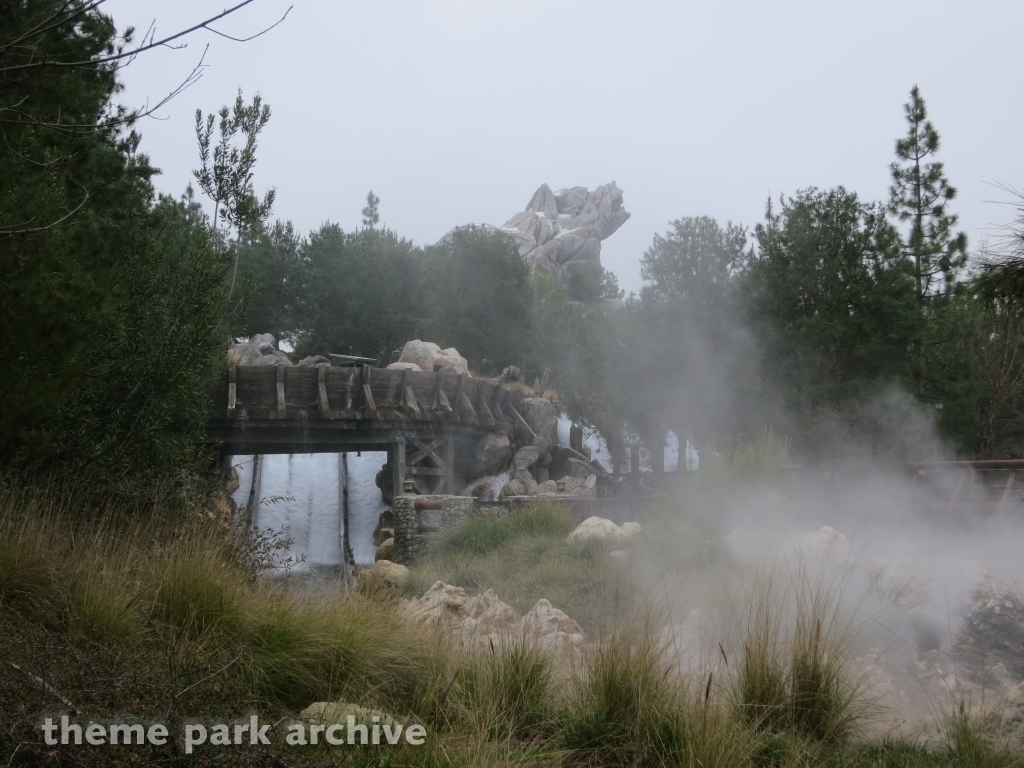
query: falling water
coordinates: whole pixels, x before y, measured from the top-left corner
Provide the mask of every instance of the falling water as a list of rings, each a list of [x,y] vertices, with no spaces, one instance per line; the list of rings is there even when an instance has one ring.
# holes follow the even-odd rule
[[[290,548],[281,555],[306,559],[293,570],[302,572],[322,568],[337,568],[344,564],[341,473],[338,454],[314,454],[274,455],[233,457],[233,464],[238,469],[240,483],[233,500],[240,506],[248,504],[253,483],[253,467],[259,465],[251,523],[262,531],[277,532],[292,540]],[[356,565],[372,565],[375,551],[373,536],[380,514],[387,508],[375,483],[376,473],[387,460],[387,452],[366,452],[361,455],[348,453],[349,542]]]

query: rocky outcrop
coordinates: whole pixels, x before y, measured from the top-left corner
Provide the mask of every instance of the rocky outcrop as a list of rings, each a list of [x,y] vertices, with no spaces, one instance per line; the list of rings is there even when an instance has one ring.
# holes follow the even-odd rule
[[[520,254],[532,269],[539,267],[549,270],[563,285],[567,284],[572,268],[578,264],[600,266],[601,242],[612,235],[631,216],[623,207],[622,192],[613,181],[591,191],[583,187],[564,188],[554,191],[545,183],[539,187],[523,211],[515,215],[500,227],[485,226],[489,229],[510,235],[516,243]],[[450,232],[441,242],[450,239]]]
[[[508,468],[512,455],[512,445],[508,436],[501,433],[488,433],[477,440],[462,463],[457,461],[456,470],[459,474],[469,478],[481,478],[498,474]]]
[[[359,591],[372,593],[379,590],[402,589],[407,585],[411,575],[409,569],[402,565],[385,559],[375,560],[374,566],[370,569],[361,571],[359,575],[358,585]]]
[[[256,334],[246,342],[233,344],[228,347],[227,358],[229,363],[240,365],[281,365],[290,367],[294,365],[287,355],[276,348],[276,341],[272,334]]]
[[[491,589],[478,596],[469,596],[464,589],[438,581],[420,598],[406,601],[403,612],[414,623],[445,628],[467,643],[479,643],[484,646],[498,647],[505,642],[514,642],[525,638],[544,650],[557,651],[582,647],[585,639],[584,632],[576,622],[545,599],[539,600],[525,616],[520,617],[513,608],[499,599]]]
[[[442,368],[456,374],[469,373],[468,365],[466,359],[460,355],[456,349],[450,348],[442,350],[438,345],[431,342],[425,342],[417,339],[407,342],[404,346],[398,363],[410,363],[416,365],[420,371],[432,372]]]
[[[322,355],[315,355],[303,358],[297,365],[297,367],[331,367],[332,363],[328,358]]]
[[[536,436],[534,443],[544,454],[557,443],[557,435],[558,411],[550,400],[540,397],[524,398],[519,405],[520,413]]]

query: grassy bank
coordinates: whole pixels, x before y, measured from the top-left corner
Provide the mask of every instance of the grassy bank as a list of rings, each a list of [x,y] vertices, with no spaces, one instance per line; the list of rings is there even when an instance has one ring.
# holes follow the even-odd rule
[[[355,593],[311,596],[282,582],[257,578],[227,525],[201,510],[145,512],[119,501],[85,508],[79,494],[6,489],[0,500],[0,765],[153,765],[572,766],[669,765],[733,768],[738,766],[937,767],[992,768],[1016,764],[969,713],[950,721],[946,740],[930,744],[861,742],[855,681],[847,680],[835,638],[814,628],[829,606],[813,600],[805,607],[803,630],[777,643],[772,640],[770,601],[761,624],[749,623],[745,654],[709,675],[685,675],[673,666],[633,576],[598,543],[564,543],[573,522],[553,507],[538,507],[506,521],[472,521],[448,534],[415,575],[420,590],[435,578],[481,590],[489,587],[522,611],[543,596],[585,624],[590,642],[570,680],[557,674],[548,658],[525,640],[480,649],[405,623],[393,597],[366,598]],[[40,718],[64,713],[83,723],[131,719],[167,723],[174,734],[185,719],[245,722],[251,714],[276,726],[272,746],[201,747],[186,756],[179,741],[157,746],[43,745]],[[386,711],[405,723],[414,718],[428,727],[423,747],[289,746],[282,742],[288,720],[313,701],[344,701]],[[687,569],[714,561],[697,543]]]

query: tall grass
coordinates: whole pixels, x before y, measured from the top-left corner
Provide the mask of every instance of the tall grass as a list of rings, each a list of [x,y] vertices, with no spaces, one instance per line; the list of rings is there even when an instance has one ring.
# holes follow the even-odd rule
[[[796,568],[786,575],[762,569],[755,578],[755,590],[746,603],[748,612],[743,639],[743,650],[734,679],[734,700],[741,716],[759,731],[773,733],[789,731],[816,742],[829,743],[844,741],[854,736],[866,713],[866,704],[860,695],[861,681],[850,669],[848,655],[854,630],[844,602],[843,582],[830,580],[826,571],[810,568],[805,562],[798,562]]]

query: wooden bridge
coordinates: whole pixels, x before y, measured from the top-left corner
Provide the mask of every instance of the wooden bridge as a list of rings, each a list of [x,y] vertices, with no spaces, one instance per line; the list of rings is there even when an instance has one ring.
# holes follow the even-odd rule
[[[315,367],[247,366],[231,364],[226,377],[212,393],[213,404],[207,424],[206,441],[219,445],[224,455],[373,451],[388,451],[392,475],[392,493],[401,495],[408,480],[420,494],[453,493],[455,456],[458,447],[468,451],[473,443],[488,432],[504,432],[511,438],[533,435],[517,407],[525,395],[490,382],[442,370],[435,373],[362,367]]]

